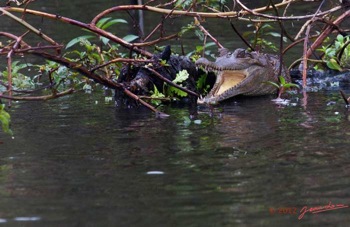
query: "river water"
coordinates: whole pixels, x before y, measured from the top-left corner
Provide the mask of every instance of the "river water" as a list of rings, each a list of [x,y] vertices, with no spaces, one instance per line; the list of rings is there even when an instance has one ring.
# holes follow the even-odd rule
[[[214,109],[212,114],[208,109],[200,108],[197,121],[188,122],[189,111],[186,106],[166,106],[161,110],[170,114],[170,118],[160,119],[146,109],[117,109],[112,102],[106,102],[103,92],[81,93],[46,102],[24,102],[14,103],[11,109],[13,138],[0,132],[0,225],[9,226],[280,226],[347,226],[350,221],[350,196],[349,191],[350,157],[349,153],[350,119],[349,112],[336,89],[308,94],[306,102],[301,95],[294,95],[289,105],[276,104],[268,97],[234,99]],[[306,212],[302,220],[298,219],[305,206],[309,209],[322,206],[339,209],[316,213]],[[91,6],[105,8],[91,0]],[[349,85],[342,88],[350,95]],[[87,7],[86,15],[91,15],[91,7]],[[63,34],[63,39],[70,38]]]

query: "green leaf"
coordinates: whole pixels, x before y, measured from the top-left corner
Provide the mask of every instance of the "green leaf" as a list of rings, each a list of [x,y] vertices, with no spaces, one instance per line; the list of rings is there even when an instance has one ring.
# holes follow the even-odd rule
[[[195,30],[195,34],[199,39],[199,40],[203,41],[205,36],[203,32],[199,30]]]
[[[288,89],[294,87],[299,89],[299,85],[292,83],[286,83],[288,84],[284,84],[283,87]]]
[[[338,34],[337,39],[340,43],[344,43],[344,36],[343,36],[340,34]]]
[[[277,88],[281,88],[279,87],[281,86],[276,83],[271,81],[267,81],[263,83],[269,84],[276,87]]]
[[[199,90],[203,89],[206,84],[207,74],[204,74],[200,76],[196,83],[196,86],[198,90]]]
[[[187,26],[182,27],[178,35],[181,37],[182,36],[187,32],[188,32],[196,28],[197,27],[192,24],[188,24]]]
[[[176,77],[172,82],[176,84],[180,84],[181,83],[188,79],[189,75],[187,71],[188,70],[182,70],[176,74]],[[175,87],[171,86],[168,89],[168,93],[171,95],[175,95],[179,97],[186,97],[188,94],[185,92]]]
[[[282,85],[286,84],[286,81],[284,77],[283,76],[279,76],[279,80]]]
[[[101,28],[101,29],[105,30],[111,26],[118,23],[122,23],[127,24],[127,21],[123,19],[115,19],[111,20],[104,24]]]
[[[67,43],[66,48],[67,49],[77,44],[78,43],[79,43],[83,40],[87,40],[92,38],[96,36],[88,35],[83,35],[85,36],[80,36],[73,39]]]
[[[100,39],[104,45],[107,45],[109,41],[109,39],[105,37],[101,37]]]
[[[176,74],[176,78],[172,81],[177,84],[181,83],[186,80],[188,79],[189,75],[187,71],[188,70],[183,70],[181,71]]]
[[[268,32],[264,35],[270,35],[274,37],[280,37],[281,36],[280,33],[274,32]]]
[[[165,60],[161,59],[160,61],[160,65],[163,66],[170,66],[167,62],[167,60]]]
[[[107,18],[103,18],[99,20],[96,24],[96,27],[101,28],[102,28],[102,27],[107,21],[111,19],[111,17],[105,17]]]
[[[325,52],[325,53],[328,57],[332,57],[335,56],[336,51],[335,48],[327,48]]]
[[[126,36],[122,39],[127,42],[131,42],[139,38],[139,37],[135,35],[130,34]]]
[[[178,8],[179,7],[184,8],[191,4],[193,2],[191,0],[187,0],[183,1],[184,0],[178,0],[177,2],[176,0],[175,7]]]
[[[214,46],[217,44],[214,42],[209,42],[205,44],[206,49],[208,47]]]
[[[12,74],[15,74],[22,69],[29,67],[27,66],[31,66],[33,65],[29,63],[19,64],[20,61],[14,61],[12,64],[11,68],[12,70]]]
[[[97,27],[102,29],[105,30],[111,26],[118,23],[123,23],[127,24],[127,21],[123,19],[115,19],[111,20],[111,17],[106,17],[108,18],[102,18],[101,21],[100,19],[96,25]]]
[[[169,87],[169,90],[170,94],[175,94],[177,96],[182,97],[186,97],[188,94],[185,92],[175,87],[171,87],[173,86]]]
[[[273,29],[273,26],[269,24],[265,23],[261,28],[262,29]]]
[[[327,62],[327,66],[331,69],[341,71],[342,69],[336,60],[332,58],[333,59],[331,59]]]
[[[159,105],[163,102],[161,100],[157,100],[157,98],[163,98],[166,96],[163,93],[159,92],[159,91],[155,85],[154,84],[153,95],[152,93],[151,98],[155,98],[156,99],[152,99],[151,102],[155,105]]]
[[[153,94],[150,96],[153,98],[163,98],[166,96],[160,92],[159,91],[155,85],[154,84]]]

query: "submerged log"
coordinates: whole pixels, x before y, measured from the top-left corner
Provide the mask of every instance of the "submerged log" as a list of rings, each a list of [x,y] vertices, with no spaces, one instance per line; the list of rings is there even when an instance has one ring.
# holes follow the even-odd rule
[[[152,63],[132,64],[126,64],[121,70],[117,82],[123,84],[130,91],[139,96],[150,96],[154,93],[155,87],[158,91],[163,92],[165,84],[169,86],[173,86],[187,93],[187,98],[183,99],[188,101],[195,106],[198,95],[196,89],[195,82],[198,77],[198,73],[195,64],[188,58],[184,56],[178,56],[172,54],[170,46],[167,46],[161,53],[155,54],[152,58]],[[124,93],[116,89],[115,99],[118,105],[136,106],[135,102],[126,97]],[[190,77],[180,84],[173,83],[172,81],[176,78],[177,74],[185,69]]]

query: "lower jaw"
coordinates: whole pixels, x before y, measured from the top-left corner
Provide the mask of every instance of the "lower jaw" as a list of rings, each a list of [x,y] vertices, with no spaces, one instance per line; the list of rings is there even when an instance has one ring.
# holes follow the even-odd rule
[[[202,105],[214,105],[218,104],[218,101],[217,103],[216,98],[207,97],[203,97],[205,98],[199,99],[197,100],[197,104]]]

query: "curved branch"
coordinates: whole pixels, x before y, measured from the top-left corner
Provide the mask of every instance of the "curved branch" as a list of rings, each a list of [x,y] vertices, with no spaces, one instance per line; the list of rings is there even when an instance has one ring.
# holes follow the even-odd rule
[[[222,12],[208,12],[210,13],[203,12],[187,11],[177,10],[165,9],[157,7],[154,7],[146,5],[124,5],[122,6],[118,6],[110,8],[102,12],[95,17],[91,22],[91,24],[95,24],[102,18],[106,15],[116,11],[131,10],[145,10],[157,13],[163,14],[180,15],[193,17],[208,18],[232,18],[244,15],[250,14],[250,11],[244,11],[236,12],[238,11]],[[286,0],[274,5],[279,8],[288,4],[301,1],[302,0]],[[262,7],[252,10],[257,13],[272,9],[272,5],[268,7]]]
[[[6,46],[1,49],[0,50],[0,54],[8,54],[9,51],[12,51],[10,50],[14,48],[10,46],[13,45],[15,41],[13,42],[12,42]],[[18,40],[19,38],[19,37],[10,33],[4,32],[0,32],[0,36],[4,36],[14,40]],[[22,47],[30,47],[27,43],[22,40],[21,41],[20,43]]]
[[[10,13],[6,10],[7,8],[0,7],[0,11],[5,15],[9,17],[27,28],[34,33],[45,40],[53,45],[60,45],[48,36],[44,34],[39,30],[35,28],[31,25],[25,21],[21,19]]]
[[[178,37],[178,34],[174,34],[166,37],[158,38],[158,39],[146,42],[138,43],[134,43],[132,44],[136,47],[142,47],[154,45],[160,42],[170,40]]]
[[[152,57],[154,55],[149,52],[136,47],[132,44],[116,36],[111,33],[97,27],[93,25],[84,23],[73,19],[61,16],[34,10],[18,8],[14,7],[0,7],[0,8],[3,12],[3,10],[13,12],[26,13],[51,19],[56,20],[82,28],[86,29],[90,31],[95,32],[94,33],[107,38],[121,45],[138,53],[148,57]]]
[[[250,9],[240,2],[240,0],[235,0],[237,4],[250,14],[260,17],[269,18],[269,19],[278,20],[302,20],[312,18],[316,16],[317,17],[318,17],[335,12],[343,8],[342,6],[338,6],[326,11],[322,11],[324,12],[309,15],[301,16],[275,16],[259,13],[255,10],[252,10]],[[278,4],[274,5],[277,6],[277,5]]]

